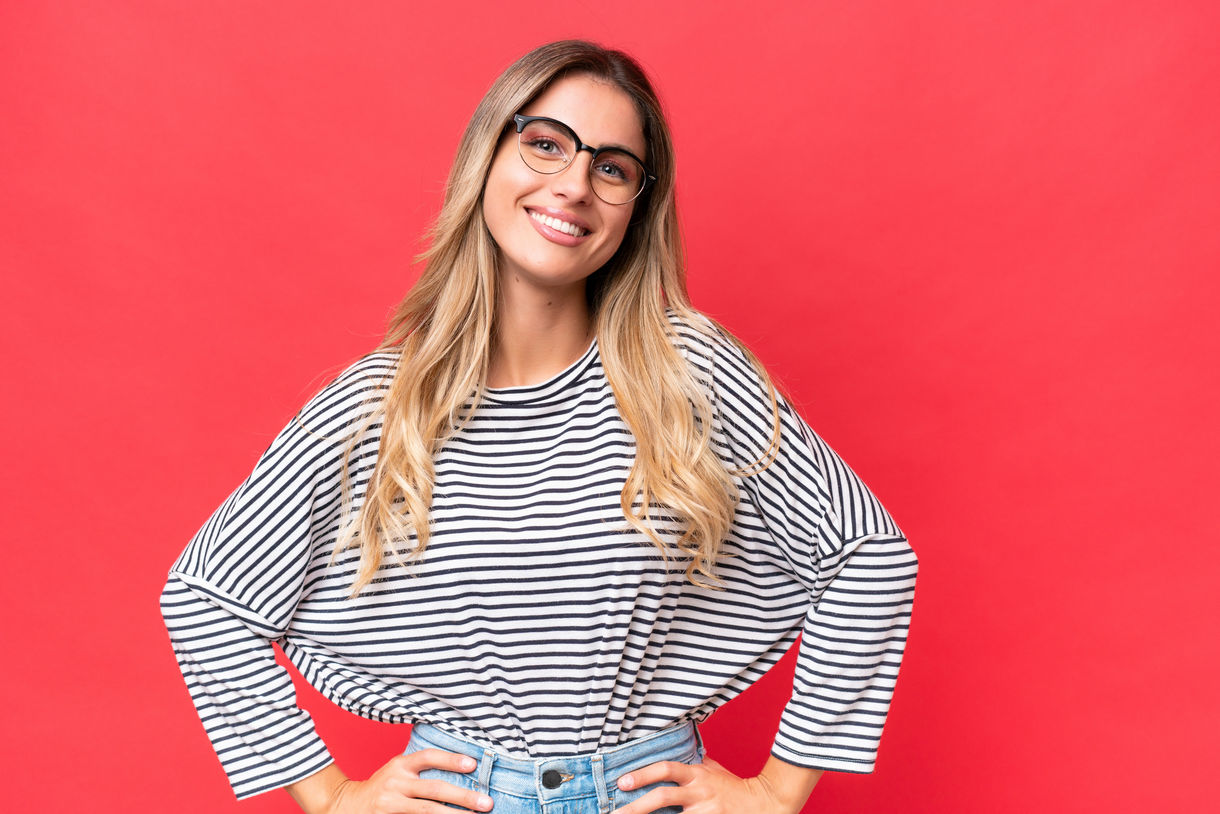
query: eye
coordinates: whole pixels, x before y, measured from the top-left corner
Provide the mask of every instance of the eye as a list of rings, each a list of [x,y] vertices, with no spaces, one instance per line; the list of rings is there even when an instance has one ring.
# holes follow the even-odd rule
[[[616,185],[623,185],[635,183],[638,179],[640,172],[634,162],[624,156],[611,154],[600,156],[592,168],[597,177]]]
[[[540,157],[550,159],[566,159],[564,147],[558,140],[547,136],[536,135],[522,141],[522,144],[534,154]]]
[[[597,172],[607,177],[620,180],[624,177],[624,173],[621,167],[614,161],[600,160],[596,168]]]

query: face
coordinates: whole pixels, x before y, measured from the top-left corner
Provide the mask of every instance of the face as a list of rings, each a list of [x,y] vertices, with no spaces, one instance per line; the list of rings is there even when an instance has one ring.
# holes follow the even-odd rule
[[[516,129],[510,127],[497,148],[484,189],[483,217],[499,249],[500,276],[537,287],[583,289],[585,279],[610,259],[621,243],[638,200],[622,205],[608,204],[597,197],[590,185],[588,173],[592,155],[582,150],[564,171],[551,175],[538,173],[528,168],[519,155]],[[525,115],[550,117],[569,125],[584,143],[596,148],[613,145],[623,147],[647,161],[642,124],[631,98],[615,86],[587,76],[571,76],[558,80],[520,112]],[[543,217],[558,219],[568,226],[544,223]]]

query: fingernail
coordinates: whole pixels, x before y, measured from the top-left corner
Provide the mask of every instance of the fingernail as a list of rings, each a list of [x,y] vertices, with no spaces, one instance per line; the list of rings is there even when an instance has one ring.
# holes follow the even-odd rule
[[[620,778],[618,782],[620,789],[625,790],[630,790],[634,784],[633,779],[629,774]]]
[[[479,808],[485,810],[491,809],[493,802],[490,797],[484,795],[479,797],[477,803]]]
[[[468,770],[472,769],[476,766],[476,762],[472,757],[466,757],[462,759],[461,764],[462,768]]]

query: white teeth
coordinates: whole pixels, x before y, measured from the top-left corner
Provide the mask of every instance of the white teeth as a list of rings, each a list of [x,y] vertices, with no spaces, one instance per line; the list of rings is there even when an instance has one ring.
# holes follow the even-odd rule
[[[535,212],[530,212],[531,217],[555,230],[560,231],[573,236],[582,236],[587,233],[587,230],[565,221],[550,216]]]

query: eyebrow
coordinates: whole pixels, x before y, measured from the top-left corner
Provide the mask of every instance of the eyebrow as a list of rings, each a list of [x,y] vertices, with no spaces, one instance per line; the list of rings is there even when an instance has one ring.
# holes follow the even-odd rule
[[[614,149],[626,152],[632,155],[636,155],[635,151],[628,147],[620,144],[611,142],[594,149]]]
[[[644,161],[647,151],[646,145],[642,154],[638,154],[629,147],[619,143],[609,141],[593,148],[602,150],[609,149],[616,149],[638,157]],[[522,109],[519,114],[527,116],[538,116],[559,122],[576,132],[572,126],[562,119],[544,114],[538,113],[526,113]],[[584,142],[583,138],[580,140],[587,146],[595,146]],[[580,138],[579,134],[576,135]]]

